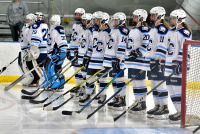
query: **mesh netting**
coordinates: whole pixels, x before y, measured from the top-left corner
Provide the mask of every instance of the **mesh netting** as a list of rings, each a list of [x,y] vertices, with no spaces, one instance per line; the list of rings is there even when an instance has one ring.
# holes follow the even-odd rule
[[[189,125],[200,125],[200,44],[198,45],[189,45],[188,48],[188,53],[190,54],[189,58],[190,57],[187,63],[189,67],[189,70],[187,70],[186,85],[186,110],[185,123]]]

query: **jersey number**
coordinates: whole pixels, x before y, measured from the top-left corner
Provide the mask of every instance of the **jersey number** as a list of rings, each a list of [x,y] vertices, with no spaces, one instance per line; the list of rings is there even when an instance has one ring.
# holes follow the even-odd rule
[[[47,39],[48,29],[42,29],[43,37],[43,41],[47,41]]]

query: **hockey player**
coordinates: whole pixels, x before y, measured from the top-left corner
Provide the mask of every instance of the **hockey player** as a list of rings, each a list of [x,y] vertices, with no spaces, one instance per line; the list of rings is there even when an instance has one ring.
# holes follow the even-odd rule
[[[128,77],[131,78],[132,78],[142,70],[147,70],[149,67],[149,60],[145,59],[146,50],[149,43],[150,33],[150,29],[147,25],[146,21],[147,17],[147,13],[146,10],[142,9],[138,9],[133,12],[133,21],[135,24],[135,28],[132,29],[129,34],[128,43],[126,48],[126,52],[125,67],[128,68]],[[135,99],[136,101],[140,100],[141,97],[147,94],[146,75],[146,71],[143,72],[143,73],[134,80],[133,79],[132,85],[133,83],[133,88]],[[142,114],[146,113],[146,98],[143,99],[143,100],[134,107],[131,109],[130,113],[137,114]]]
[[[94,29],[95,28],[91,25],[92,23],[92,14],[88,13],[86,13],[81,17],[82,19],[82,25],[83,29],[79,39],[78,54],[78,64],[82,66],[83,64],[83,60],[84,54],[85,56],[88,50],[89,45],[91,45],[92,41],[92,33]],[[88,68],[85,68],[81,70],[81,74],[84,80],[86,79],[87,69]],[[79,97],[82,96],[85,91],[85,84],[86,83],[82,84],[82,86],[80,90],[81,90],[79,96]]]
[[[23,27],[21,31],[20,37],[20,41],[21,51],[19,54],[18,59],[18,63],[21,73],[23,74],[29,71],[28,67],[27,66],[27,62],[26,62],[24,57],[27,55],[25,55],[27,51],[29,48],[28,44],[29,40],[29,35],[30,27],[34,24],[36,20],[36,16],[33,14],[31,13],[26,16],[26,18],[25,25]],[[26,86],[32,83],[32,82],[34,78],[34,77],[32,73],[30,73],[26,78],[21,81],[22,85]]]
[[[126,45],[128,39],[129,29],[125,26],[126,16],[124,13],[120,12],[116,13],[115,13],[112,18],[114,24],[114,30],[112,30],[110,39],[105,51],[104,58],[104,64],[102,64],[106,67],[113,67],[113,69],[111,73],[110,72],[110,77],[113,78],[124,68],[125,51]],[[109,107],[119,111],[123,110],[126,105],[126,101],[125,97],[126,93],[125,94],[126,89],[123,89],[118,95],[114,97],[112,102],[108,103],[108,105]],[[124,77],[124,72],[122,72],[116,79],[112,84],[113,84],[113,86],[114,92],[115,92],[125,86]]]
[[[28,53],[27,59],[28,61],[33,63],[33,65],[30,64],[30,67],[28,64],[29,69],[31,69],[39,64],[47,58],[47,39],[48,27],[46,23],[44,23],[44,17],[43,13],[39,12],[36,12],[35,14],[37,17],[37,22],[33,24],[31,28],[30,29],[30,33],[29,31],[30,36],[30,40],[29,44],[30,50],[26,52]],[[35,84],[39,81],[39,85],[40,83],[41,85],[44,80],[44,76],[42,72],[42,70],[35,70],[34,72],[33,70],[34,77],[33,84]],[[43,68],[43,65],[45,64],[41,64],[40,67]],[[40,79],[40,82],[39,80]]]
[[[78,49],[80,34],[81,34],[83,29],[82,26],[81,18],[84,13],[85,15],[85,10],[82,8],[77,8],[75,11],[75,19],[76,23],[74,23],[72,27],[71,44],[69,48],[69,50],[71,51],[67,52],[67,56],[68,60],[72,60],[75,56],[76,58],[77,59],[73,61],[72,64],[74,68],[74,71],[77,71],[80,67],[81,66],[77,63],[78,55]],[[83,79],[82,74],[81,76],[81,72],[79,72],[79,73],[75,75],[76,83],[79,84]]]
[[[165,71],[165,75],[168,76],[172,73],[174,74],[166,83],[168,91],[169,91],[171,99],[174,105],[177,112],[177,113],[170,115],[169,116],[169,120],[174,121],[179,121],[181,117],[181,95],[182,67],[182,61],[183,43],[187,40],[191,40],[192,38],[192,32],[190,28],[185,22],[185,20],[187,16],[185,12],[181,9],[177,9],[177,10],[172,11],[170,15],[170,21],[173,26],[175,26],[174,31],[171,32],[169,43],[167,56],[166,60]]]
[[[65,29],[60,24],[61,22],[60,15],[53,15],[50,20],[50,30],[48,34],[48,59],[47,59],[48,61],[46,65],[48,67],[47,72],[47,76],[46,80],[48,80],[48,78],[50,78],[55,74],[62,68],[62,65],[66,56],[66,51],[68,47],[67,40],[66,42]],[[49,88],[54,89],[58,88],[59,86],[61,90],[62,88],[63,90],[64,86],[60,87],[65,81],[64,75],[63,75],[53,83]],[[50,82],[54,80],[59,74],[53,78]]]
[[[150,63],[150,70],[148,73],[148,77],[150,81],[151,79],[151,88],[153,88],[164,79],[164,67],[163,63],[166,58],[168,39],[168,33],[170,29],[169,25],[168,24],[164,19],[166,12],[164,8],[159,6],[151,9],[150,12],[151,16],[150,17],[151,21],[153,21],[155,25],[155,27],[151,29],[150,37],[149,41],[149,45],[147,49],[148,56],[147,54],[146,58],[151,58]],[[153,91],[154,102],[155,106],[154,108],[147,111],[147,117],[151,118],[153,117],[157,119],[166,119],[167,116],[169,112],[168,107],[168,93],[165,86],[165,83],[162,83],[157,89]]]
[[[87,69],[88,66],[86,78],[88,78],[95,73],[101,69],[103,69],[103,58],[105,50],[106,47],[109,41],[109,34],[111,30],[108,25],[109,17],[109,16],[107,13],[99,12],[96,15],[96,20],[95,22],[98,28],[98,30],[93,31],[92,40],[92,44],[89,46],[87,54],[84,58],[84,65]],[[91,86],[86,88],[86,93],[80,98],[79,103],[81,105],[85,105],[90,99],[92,94],[94,94],[95,90],[95,86],[93,85]],[[104,88],[107,84],[107,75],[104,76],[104,77],[99,80],[100,89]],[[106,90],[104,90],[100,95],[100,97],[98,101],[98,104],[102,104],[106,99]],[[90,84],[95,78],[94,77],[92,78],[86,82],[86,86]],[[96,76],[99,77],[100,73]],[[103,74],[106,71],[102,71]]]

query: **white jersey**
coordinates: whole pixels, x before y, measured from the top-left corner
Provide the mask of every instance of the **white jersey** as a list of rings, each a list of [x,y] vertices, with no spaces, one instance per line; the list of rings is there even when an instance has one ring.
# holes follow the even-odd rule
[[[111,35],[109,42],[109,43],[106,48],[104,56],[103,66],[110,67],[112,67],[112,58],[116,58],[120,60],[120,69],[123,69],[124,68],[125,52],[126,46],[128,39],[129,29],[127,27],[123,26],[122,27],[115,29],[112,30]]]
[[[168,34],[169,30],[165,25],[161,23],[160,25],[156,26],[156,27],[151,29],[150,34],[149,44],[147,48],[146,59],[152,59],[162,61],[160,60],[165,60],[166,58],[167,49],[168,41]]]
[[[67,41],[66,39],[64,27],[60,26],[58,26],[53,29],[54,30],[49,31],[48,36],[48,47],[47,45],[48,52],[48,56],[50,57],[53,55],[53,51],[56,46],[55,46],[56,44],[58,49],[59,47],[59,49],[64,51],[65,53],[68,47]]]
[[[103,61],[105,50],[109,41],[110,37],[109,36],[111,29],[109,28],[107,28],[101,31],[99,31],[97,30],[93,31],[92,42],[93,40],[92,45],[89,46],[87,54],[90,58],[91,57],[88,68],[97,69],[102,69],[103,67]]]
[[[28,46],[29,40],[29,36],[30,26],[26,27],[28,26],[24,25],[21,31],[20,36],[20,44],[22,52],[24,52],[30,47]]]
[[[171,68],[172,64],[172,61],[179,61],[183,62],[182,61],[183,45],[186,40],[191,40],[192,36],[191,32],[187,29],[183,27],[177,30],[174,30],[170,31],[169,41],[168,48],[167,56],[165,66],[165,75],[168,76],[172,73],[173,73],[172,66]],[[181,74],[178,76],[176,75],[175,77],[180,77],[181,79]],[[174,76],[174,75],[172,76],[173,78]]]
[[[30,45],[34,45],[38,47],[40,49],[40,53],[47,53],[47,39],[48,29],[48,25],[45,23],[43,23],[39,21],[34,24],[32,26],[30,31],[32,32],[31,34],[31,38]]]
[[[80,24],[74,23],[72,27],[71,43],[70,48],[71,51],[70,52],[71,56],[74,56],[74,51],[77,50],[78,50],[79,40],[80,37],[83,29],[82,26],[82,24]]]
[[[128,68],[133,68],[138,69],[145,70],[149,69],[149,60],[145,59],[146,51],[148,50],[146,50],[149,43],[150,33],[150,28],[146,26],[140,26],[140,27],[132,29],[129,34],[128,41],[128,43],[126,47],[126,52],[125,63],[125,67]],[[142,56],[137,58],[135,61],[133,61],[129,59],[129,55],[132,50],[134,50],[138,49],[139,47],[139,50],[142,54]]]
[[[88,50],[88,47],[92,45],[92,34],[95,29],[95,27],[91,26],[93,27],[91,27],[87,29],[83,29],[81,35],[79,39],[78,55],[78,64],[83,64],[83,60],[84,54],[85,56]]]

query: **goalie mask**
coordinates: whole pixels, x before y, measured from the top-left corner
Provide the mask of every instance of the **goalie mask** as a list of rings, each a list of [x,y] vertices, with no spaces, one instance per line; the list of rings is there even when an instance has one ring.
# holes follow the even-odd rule
[[[36,12],[35,14],[37,17],[37,21],[41,21],[44,20],[44,14],[41,12]]]
[[[26,27],[33,25],[36,21],[37,18],[36,15],[32,14],[34,13],[29,13],[31,14],[26,15]]]
[[[60,25],[61,21],[60,15],[53,15],[50,20],[50,30],[52,30],[56,27]]]

